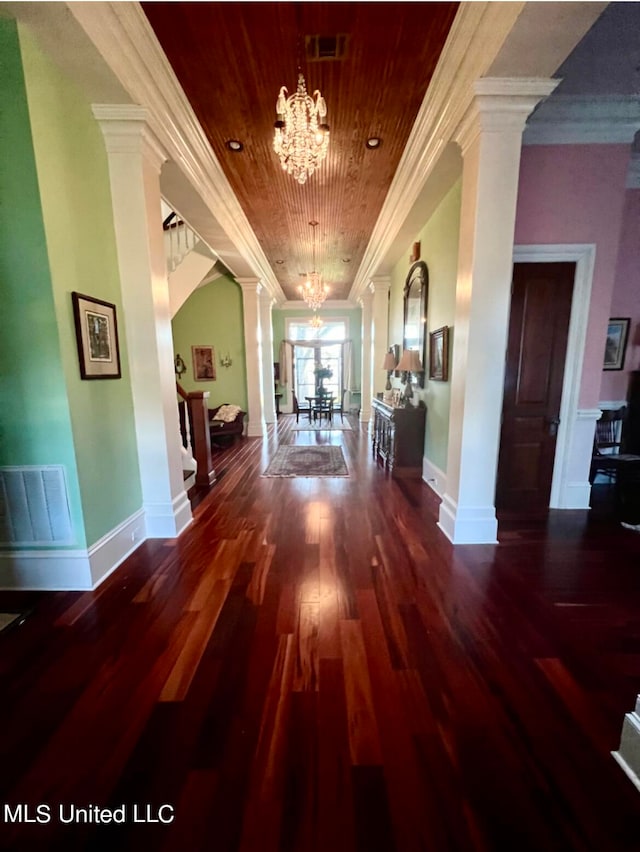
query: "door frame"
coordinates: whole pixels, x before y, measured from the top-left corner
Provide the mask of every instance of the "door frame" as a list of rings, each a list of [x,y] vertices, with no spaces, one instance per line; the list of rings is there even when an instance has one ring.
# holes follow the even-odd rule
[[[514,246],[513,263],[575,262],[576,268],[572,298],[560,413],[560,421],[557,437],[549,508],[572,509],[589,507],[590,486],[588,480],[588,462],[591,456],[592,433],[586,448],[587,462],[582,457],[585,451],[582,425],[591,418],[583,416],[592,412],[580,412],[578,408],[588,321],[589,317],[596,246],[592,244],[540,244]],[[585,479],[576,481],[574,477],[570,478],[570,472],[585,468]]]

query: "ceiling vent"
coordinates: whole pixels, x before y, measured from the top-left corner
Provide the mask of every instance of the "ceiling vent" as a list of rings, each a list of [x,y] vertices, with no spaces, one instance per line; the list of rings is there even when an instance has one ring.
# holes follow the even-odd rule
[[[339,61],[345,58],[347,48],[348,38],[348,34],[339,34],[335,35],[305,35],[306,58],[308,62],[335,61]]]

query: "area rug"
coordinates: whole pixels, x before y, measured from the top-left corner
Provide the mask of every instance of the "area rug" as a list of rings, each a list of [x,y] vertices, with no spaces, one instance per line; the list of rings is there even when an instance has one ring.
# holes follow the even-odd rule
[[[264,473],[263,477],[326,477],[349,476],[348,471],[341,447],[334,446],[311,446],[289,445],[279,447]]]
[[[352,431],[352,427],[347,421],[341,422],[339,418],[330,422],[325,419],[321,420],[311,421],[310,422],[306,416],[298,422],[293,424],[292,431],[312,431],[329,430]]]

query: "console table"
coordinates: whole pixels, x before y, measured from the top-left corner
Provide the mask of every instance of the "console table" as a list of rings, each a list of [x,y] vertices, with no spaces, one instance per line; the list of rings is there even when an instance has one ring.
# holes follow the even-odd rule
[[[395,407],[377,398],[372,400],[373,416],[372,448],[374,457],[383,462],[393,476],[400,477],[405,476],[420,477],[422,473],[422,466],[426,417],[426,407],[422,405],[418,407]]]

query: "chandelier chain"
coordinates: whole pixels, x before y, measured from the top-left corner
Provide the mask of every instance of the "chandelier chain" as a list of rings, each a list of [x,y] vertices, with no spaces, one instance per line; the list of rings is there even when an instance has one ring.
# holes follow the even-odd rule
[[[308,306],[315,311],[322,306],[329,293],[329,289],[327,285],[322,283],[321,277],[316,268],[316,229],[318,222],[314,220],[309,223],[313,229],[313,246],[312,250],[313,266],[313,271],[309,274],[305,283],[299,286],[299,290]]]

